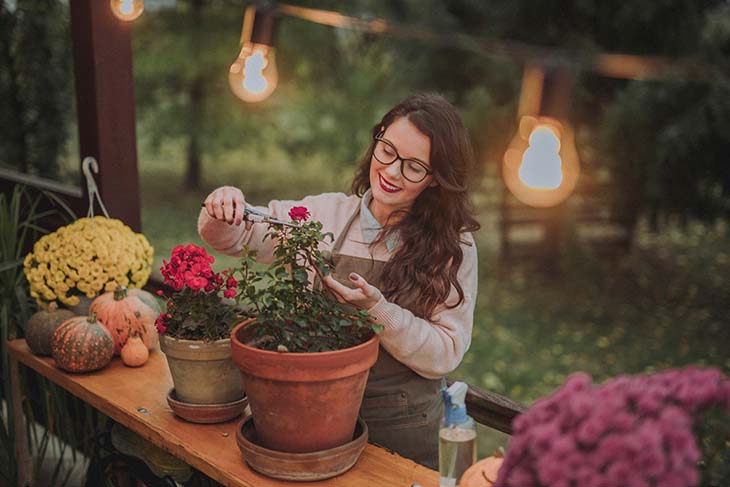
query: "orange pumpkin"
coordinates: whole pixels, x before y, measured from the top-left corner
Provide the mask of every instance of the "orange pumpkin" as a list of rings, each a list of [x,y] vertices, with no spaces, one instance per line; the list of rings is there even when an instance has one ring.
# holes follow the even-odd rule
[[[496,481],[499,469],[504,459],[500,457],[491,456],[479,461],[474,464],[464,472],[459,483],[459,487],[492,487]]]
[[[129,338],[126,343],[122,348],[121,355],[122,362],[129,367],[137,367],[145,364],[149,357],[149,350],[139,336],[136,335]]]
[[[154,323],[161,311],[159,306],[153,295],[140,289],[128,289],[123,286],[119,286],[112,292],[108,292],[97,297],[90,306],[89,313],[95,312],[98,318],[110,332],[115,342],[115,355],[119,355],[128,338],[135,335],[139,336],[149,350],[153,349],[158,343],[159,339]]]
[[[110,332],[98,321],[93,313],[89,317],[83,316],[75,316],[63,322],[56,330],[51,339],[51,353],[58,366],[64,370],[77,373],[94,371],[102,368],[109,364],[113,356],[114,344]]]

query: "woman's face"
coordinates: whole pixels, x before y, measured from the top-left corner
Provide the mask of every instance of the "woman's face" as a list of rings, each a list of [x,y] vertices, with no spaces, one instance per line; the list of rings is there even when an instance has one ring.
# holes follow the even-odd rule
[[[422,182],[414,183],[403,177],[401,170],[402,161],[398,159],[390,165],[383,165],[372,155],[369,176],[373,199],[370,209],[379,221],[391,214],[395,210],[409,209],[423,190],[430,186],[436,185],[432,175],[428,175]],[[391,143],[401,158],[417,160],[430,169],[431,165],[430,157],[431,143],[430,138],[424,134],[412,123],[405,116],[397,119],[387,127],[381,138]]]

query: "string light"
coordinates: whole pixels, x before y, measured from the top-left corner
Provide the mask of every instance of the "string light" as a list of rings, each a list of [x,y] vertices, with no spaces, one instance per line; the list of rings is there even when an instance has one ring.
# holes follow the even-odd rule
[[[272,94],[278,83],[278,73],[275,60],[275,49],[273,45],[273,39],[276,27],[275,11],[273,7],[258,8],[252,5],[246,8],[242,28],[240,53],[229,69],[229,84],[232,91],[237,97],[246,102],[257,102],[265,100]]]
[[[110,0],[111,9],[114,15],[121,20],[126,21],[132,21],[138,18],[142,13],[144,9],[144,4],[143,0]]]
[[[534,207],[548,207],[557,205],[569,197],[577,184],[580,168],[572,128],[567,121],[574,75],[569,69],[552,69],[548,73],[541,67],[528,66],[525,70],[518,114],[519,128],[504,156],[502,175],[508,189],[521,202]]]
[[[443,47],[451,47],[490,57],[503,57],[519,63],[529,64],[536,59],[564,59],[580,70],[591,72],[607,77],[623,79],[688,79],[708,81],[725,78],[725,70],[718,66],[707,63],[695,57],[669,57],[588,51],[535,45],[513,40],[473,36],[458,32],[439,32],[416,25],[408,24],[399,24],[379,18],[364,19],[348,16],[334,11],[277,3],[277,9],[281,14],[324,25],[413,40]]]

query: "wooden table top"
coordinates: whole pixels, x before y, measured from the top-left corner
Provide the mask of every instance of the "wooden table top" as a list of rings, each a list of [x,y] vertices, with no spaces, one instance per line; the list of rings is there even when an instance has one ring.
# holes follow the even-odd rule
[[[276,480],[261,475],[250,469],[244,460],[236,442],[236,428],[240,421],[240,417],[225,423],[209,425],[189,423],[176,417],[167,404],[166,397],[172,383],[164,355],[158,349],[151,354],[148,363],[138,368],[125,367],[117,356],[110,365],[100,371],[84,374],[69,374],[56,367],[53,358],[34,356],[23,339],[10,341],[8,347],[12,357],[75,395],[118,422],[212,478],[225,486],[278,487],[298,485],[364,487],[408,487],[412,484],[419,484],[424,487],[437,487],[439,473],[369,443],[354,467],[342,475],[325,481],[302,483]]]

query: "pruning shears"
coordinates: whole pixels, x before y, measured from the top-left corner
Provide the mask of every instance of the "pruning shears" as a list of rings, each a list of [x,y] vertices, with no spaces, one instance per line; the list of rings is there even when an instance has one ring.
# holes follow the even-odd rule
[[[247,205],[244,209],[244,219],[250,221],[254,223],[261,222],[292,227],[298,227],[298,225],[290,222],[286,222],[282,220],[274,218],[269,214],[256,209]]]
[[[284,221],[273,217],[269,214],[248,205],[246,205],[244,209],[244,220],[254,223],[263,223],[294,227],[298,227],[298,225],[293,223]],[[204,202],[200,207],[205,207]]]

